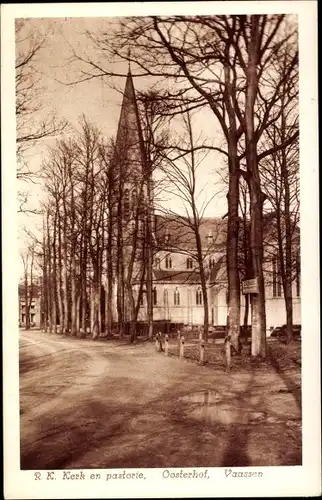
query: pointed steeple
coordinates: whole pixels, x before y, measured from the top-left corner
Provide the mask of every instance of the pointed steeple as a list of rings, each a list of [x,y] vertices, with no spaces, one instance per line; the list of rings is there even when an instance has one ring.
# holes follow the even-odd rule
[[[129,67],[124,91],[116,139],[116,149],[117,161],[124,170],[126,175],[135,177],[143,172],[145,159],[143,138],[138,109],[131,71]]]

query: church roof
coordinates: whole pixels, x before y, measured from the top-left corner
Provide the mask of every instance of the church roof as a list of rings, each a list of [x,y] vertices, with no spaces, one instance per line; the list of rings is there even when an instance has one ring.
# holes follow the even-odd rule
[[[200,283],[200,276],[199,272],[195,271],[186,271],[164,270],[159,270],[153,269],[154,281],[163,282],[168,282],[182,284],[182,283],[189,284],[196,284]]]
[[[196,242],[195,235],[192,228],[185,217],[179,216],[175,217],[174,215],[169,216],[161,215],[155,215],[155,235],[157,243],[160,249],[191,251],[196,247]],[[210,249],[214,251],[223,249],[226,243],[227,222],[221,218],[217,217],[207,218],[202,218],[200,223],[199,232],[203,249]]]

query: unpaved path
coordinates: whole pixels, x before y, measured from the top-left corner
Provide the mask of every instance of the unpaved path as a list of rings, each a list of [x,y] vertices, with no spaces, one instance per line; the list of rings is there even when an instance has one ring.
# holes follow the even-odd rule
[[[155,467],[295,465],[301,463],[301,445],[300,374],[281,375],[275,373],[225,374],[210,368],[155,353],[153,345],[148,343],[133,346],[116,342],[80,340],[32,331],[20,333],[21,468],[29,469]]]

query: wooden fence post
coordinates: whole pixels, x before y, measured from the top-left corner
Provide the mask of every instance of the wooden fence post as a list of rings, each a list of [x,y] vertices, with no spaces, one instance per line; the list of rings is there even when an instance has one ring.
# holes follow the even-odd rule
[[[226,367],[226,371],[229,372],[231,367],[231,349],[230,336],[227,335],[225,338],[225,355]]]
[[[184,336],[181,336],[180,341],[180,357],[184,357]]]
[[[203,340],[201,338],[200,345],[200,365],[203,365],[204,363],[205,344]]]
[[[159,347],[159,351],[161,352],[163,351],[162,340],[162,336],[161,332],[158,333]]]
[[[166,334],[165,337],[165,355],[168,356],[168,334]]]
[[[160,346],[159,335],[161,334],[157,333],[155,339],[155,347],[157,352],[161,351],[160,350]]]
[[[179,329],[177,333],[178,350],[178,355],[180,356],[181,340],[181,334]]]

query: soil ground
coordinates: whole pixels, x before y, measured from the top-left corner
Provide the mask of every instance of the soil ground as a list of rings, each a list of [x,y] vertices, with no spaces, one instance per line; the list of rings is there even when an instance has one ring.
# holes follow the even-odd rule
[[[200,366],[196,363],[155,352],[155,344],[146,342],[133,345],[123,342],[102,340],[96,341],[46,334],[35,330],[20,333],[20,402],[21,424],[21,469],[179,467],[213,467],[301,465],[301,378],[298,358],[292,367],[284,360],[299,357],[299,349],[275,345],[273,361],[265,366],[246,366],[227,375],[220,366],[210,365]],[[283,369],[280,362],[284,358]]]

